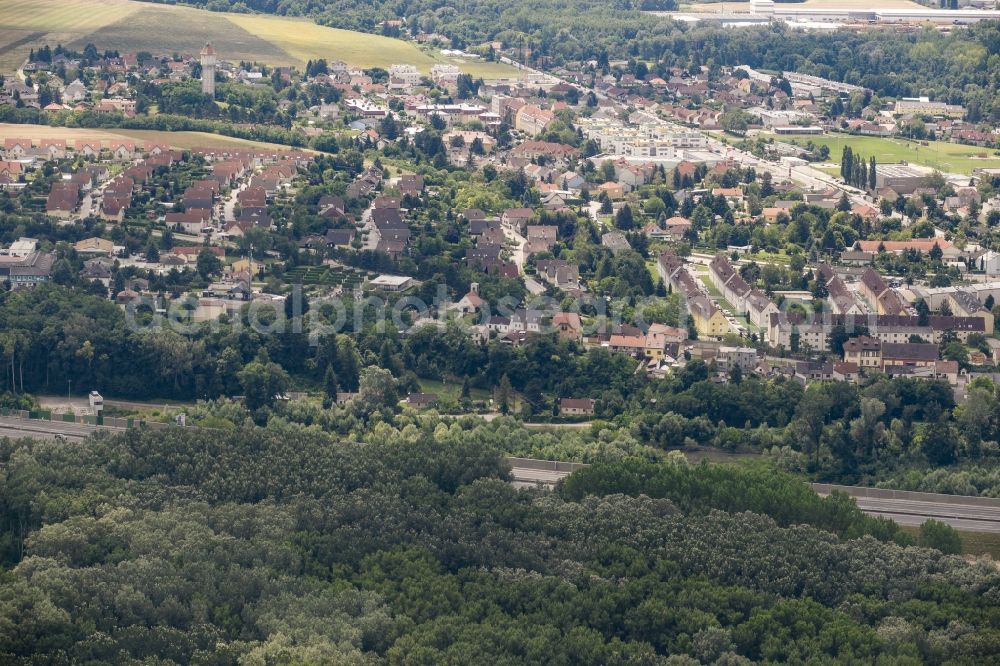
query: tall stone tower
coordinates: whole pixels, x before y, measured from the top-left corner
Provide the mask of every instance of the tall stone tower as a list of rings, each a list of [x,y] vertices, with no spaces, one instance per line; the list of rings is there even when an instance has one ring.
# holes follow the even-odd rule
[[[216,52],[209,42],[200,52],[200,56],[202,69],[201,73],[202,89],[203,94],[215,97],[215,77],[217,61]]]

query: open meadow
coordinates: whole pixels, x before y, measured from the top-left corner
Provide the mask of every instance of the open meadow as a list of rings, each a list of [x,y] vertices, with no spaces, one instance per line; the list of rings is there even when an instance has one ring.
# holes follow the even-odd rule
[[[502,64],[444,57],[439,52],[419,48],[411,42],[375,35],[325,27],[308,20],[273,16],[211,12],[187,7],[120,0],[0,0],[0,71],[10,71],[20,65],[33,47],[62,44],[81,50],[89,42],[101,49],[114,49],[124,52],[148,51],[155,54],[197,53],[206,42],[213,42],[222,59],[232,61],[254,61],[271,65],[304,65],[307,60],[321,58],[341,60],[359,67],[387,67],[394,63],[410,63],[426,74],[438,62],[451,62],[474,76],[495,77],[516,76],[516,69]]]
[[[930,141],[925,144],[896,138],[845,135],[841,134],[811,135],[782,135],[762,134],[763,137],[804,146],[810,141],[817,146],[826,144],[830,150],[830,161],[839,163],[844,146],[850,146],[855,154],[859,154],[866,158],[874,155],[878,163],[896,163],[904,161],[929,167],[940,171],[970,175],[975,167],[1000,168],[1000,158],[995,151],[985,148],[939,141]]]
[[[11,138],[39,140],[43,139],[82,140],[109,141],[123,138],[167,144],[174,148],[182,149],[197,148],[221,148],[230,147],[261,148],[281,150],[291,150],[288,146],[252,141],[234,137],[202,132],[174,132],[150,130],[115,129],[111,130],[61,127],[53,127],[42,125],[0,123],[0,141],[6,138]]]

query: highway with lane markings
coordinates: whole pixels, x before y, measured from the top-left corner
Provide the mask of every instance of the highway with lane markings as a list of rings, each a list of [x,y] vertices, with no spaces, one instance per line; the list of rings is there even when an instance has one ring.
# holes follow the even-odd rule
[[[78,441],[99,430],[120,431],[124,429],[101,426],[94,426],[75,423],[42,420],[38,419],[22,419],[10,417],[0,417],[0,437],[7,437],[16,438],[31,437],[45,439],[55,439],[60,437],[70,440]]]
[[[986,498],[915,493],[859,487],[834,487],[814,483],[813,488],[822,496],[833,490],[842,491],[853,497],[861,510],[868,514],[890,518],[901,525],[917,526],[929,519],[936,519],[962,531],[1000,533],[1000,500]],[[98,430],[120,431],[124,429],[55,421],[21,419],[9,417],[0,417],[0,437],[32,437],[50,439],[62,438],[72,441],[79,441]],[[562,479],[585,464],[517,458],[510,458],[513,485],[524,488],[537,487],[551,489]]]
[[[831,490],[844,492],[853,497],[861,510],[870,515],[887,517],[904,526],[918,526],[931,518],[948,524],[957,530],[975,532],[1000,533],[1000,500],[986,498],[919,493],[844,486],[831,487],[823,484],[814,484],[813,488],[823,497]],[[512,470],[512,483],[518,487],[532,487],[553,488],[557,482],[583,465],[511,458]],[[874,497],[879,494],[892,495],[885,497]]]
[[[890,518],[901,525],[918,526],[930,518],[947,523],[956,529],[964,531],[987,532],[995,533],[1000,532],[1000,508],[993,508],[891,499],[855,498],[859,507],[868,514]]]

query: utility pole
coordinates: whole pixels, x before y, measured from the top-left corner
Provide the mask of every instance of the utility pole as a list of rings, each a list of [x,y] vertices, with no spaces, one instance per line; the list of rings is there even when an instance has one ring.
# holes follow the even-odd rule
[[[72,380],[68,378],[68,407],[70,411],[70,413],[73,413],[72,405],[71,400],[71,386]]]

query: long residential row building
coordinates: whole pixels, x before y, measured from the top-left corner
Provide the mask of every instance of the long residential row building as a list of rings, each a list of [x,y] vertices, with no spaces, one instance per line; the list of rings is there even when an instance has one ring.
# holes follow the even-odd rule
[[[971,333],[986,333],[985,319],[978,317],[932,315],[922,318],[918,316],[865,314],[853,315],[826,313],[809,316],[804,314],[779,312],[770,315],[767,330],[767,341],[773,347],[793,348],[793,339],[797,336],[799,349],[807,348],[816,351],[830,351],[831,334],[840,327],[849,335],[867,335],[883,343],[894,344],[907,343],[916,338],[935,344],[940,343],[946,334],[953,333],[958,340],[965,341]]]
[[[693,320],[695,328],[699,336],[716,338],[726,335],[730,330],[729,322],[717,305],[707,296],[695,277],[689,272],[682,259],[673,252],[668,250],[662,253],[658,260],[658,272],[660,277],[670,290],[680,294],[688,312]]]
[[[748,285],[725,256],[719,255],[709,264],[709,279],[725,300],[732,304],[738,315],[745,315],[762,330],[763,336],[770,346],[829,351],[831,336],[839,327],[849,336],[867,335],[885,344],[906,344],[918,340],[938,345],[949,333],[964,342],[971,333],[988,334],[993,331],[993,318],[988,309],[976,306],[977,298],[957,291],[949,294],[953,315],[913,315],[901,297],[873,271],[862,276],[859,292],[876,307],[870,314],[828,265],[819,266],[819,277],[830,291],[833,312],[807,315],[793,312],[782,312],[763,292]],[[657,266],[659,275],[670,290],[680,294],[700,337],[719,338],[730,332],[730,322],[677,254],[668,249],[659,256]]]
[[[728,258],[719,253],[711,262],[709,266],[709,276],[712,283],[718,291],[722,294],[723,298],[735,308],[737,314],[747,316],[753,324],[760,328],[766,327],[770,315],[779,311],[777,307],[763,291],[748,284],[733,267]]]

